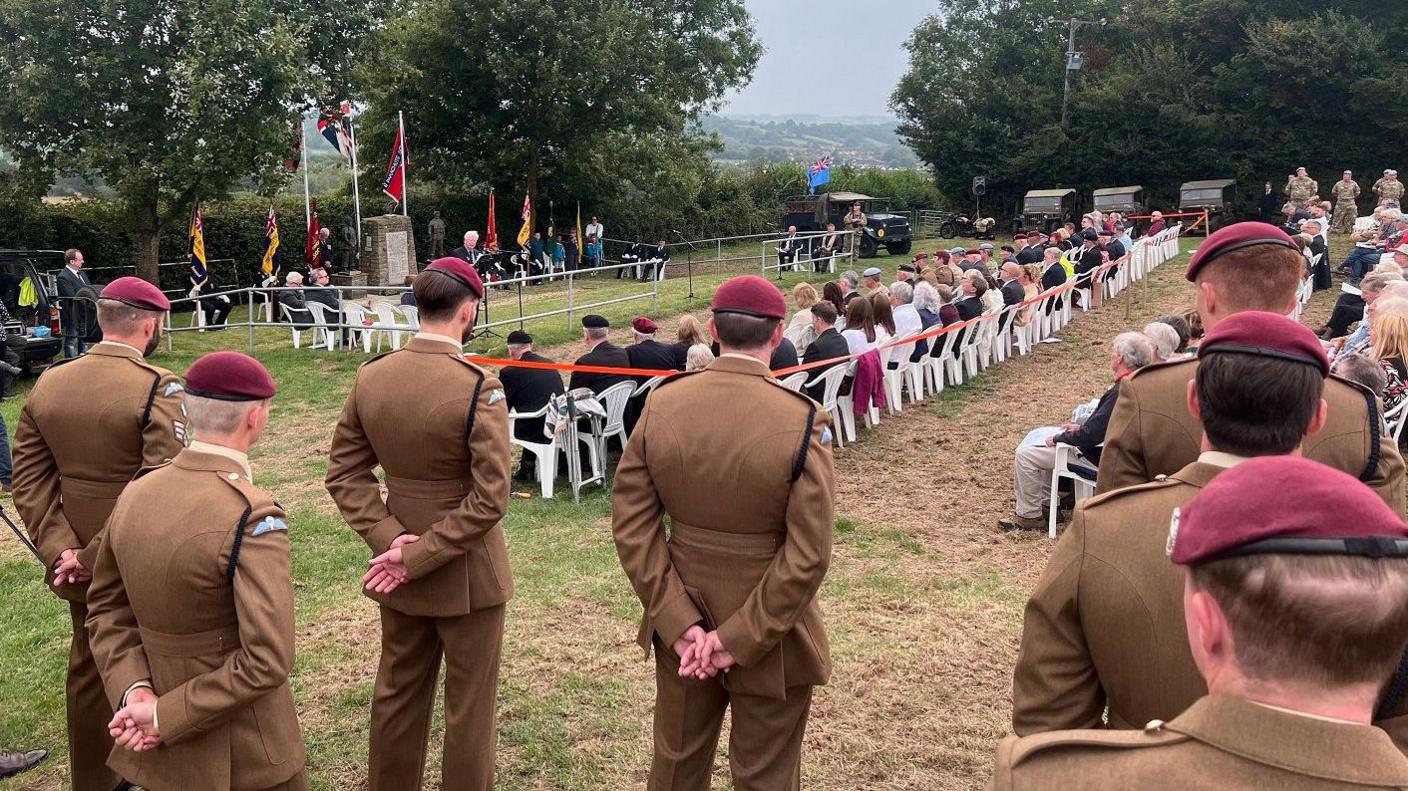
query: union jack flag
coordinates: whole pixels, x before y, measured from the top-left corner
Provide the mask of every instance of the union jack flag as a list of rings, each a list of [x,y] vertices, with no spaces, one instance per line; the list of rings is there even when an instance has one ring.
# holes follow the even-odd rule
[[[809,193],[814,192],[816,188],[829,182],[829,170],[832,163],[832,159],[830,155],[825,155],[816,161],[808,170],[807,175]]]

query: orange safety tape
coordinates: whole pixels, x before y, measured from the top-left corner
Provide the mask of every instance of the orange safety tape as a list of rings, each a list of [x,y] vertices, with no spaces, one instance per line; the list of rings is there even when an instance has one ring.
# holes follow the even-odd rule
[[[680,371],[529,361],[477,356],[469,356],[465,358],[472,363],[498,367],[511,367],[542,370],[611,374],[638,377],[669,377],[684,373]],[[902,339],[895,339],[876,349],[884,350],[958,331],[966,327],[1003,316],[1009,310],[1004,310],[942,327],[937,327],[917,335]],[[862,354],[850,354],[817,361],[771,372],[775,378],[856,359]],[[1010,311],[1033,305],[1049,297],[1062,294],[1077,289],[1077,281],[1069,282],[1040,293],[1013,306]],[[1121,258],[1108,262],[1087,275],[1094,276],[1105,272],[1128,261],[1132,253],[1127,253]]]

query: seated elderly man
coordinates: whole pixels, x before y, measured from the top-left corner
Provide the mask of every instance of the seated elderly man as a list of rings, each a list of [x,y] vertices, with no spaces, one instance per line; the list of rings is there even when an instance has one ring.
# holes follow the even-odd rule
[[[1154,349],[1154,362],[1163,362],[1173,359],[1180,349],[1181,341],[1179,333],[1172,326],[1157,320],[1145,326],[1142,332],[1149,340]]]
[[[1094,412],[1080,425],[1069,423],[1059,427],[1042,427],[1031,432],[1016,449],[1014,482],[1015,510],[1010,520],[998,522],[1002,531],[1024,530],[1043,531],[1047,528],[1043,515],[1050,497],[1057,497],[1060,493],[1050,491],[1050,481],[1056,458],[1056,444],[1061,443],[1075,446],[1084,462],[1088,463],[1092,483],[1099,462],[1101,448],[1122,380],[1152,362],[1155,354],[1152,344],[1142,333],[1128,332],[1118,335],[1113,341],[1109,364],[1115,382],[1101,397]]]
[[[1350,325],[1359,322],[1367,335],[1367,325],[1362,323],[1368,305],[1378,298],[1387,284],[1393,281],[1402,281],[1404,277],[1392,273],[1375,271],[1365,276],[1357,287],[1345,283],[1332,311],[1331,316],[1326,325],[1317,332],[1323,340],[1330,340],[1347,335]]]
[[[847,270],[840,275],[837,282],[840,287],[842,294],[843,305],[848,305],[854,299],[860,296],[859,287],[861,280],[861,275],[853,270]]]
[[[1351,241],[1355,242],[1355,247],[1339,266],[1342,271],[1348,271],[1352,283],[1356,283],[1378,263],[1382,254],[1398,246],[1408,228],[1400,209],[1385,206],[1374,210],[1374,224],[1351,234]]]
[[[889,286],[889,297],[896,329],[895,337],[899,338],[919,334],[924,328],[923,321],[913,303],[914,288],[908,282],[898,281]],[[897,345],[891,349],[887,367],[896,369],[903,360],[903,347]]]
[[[285,280],[286,289],[278,292],[277,296],[278,302],[287,310],[288,318],[298,330],[307,329],[312,326],[312,313],[307,307],[307,297],[303,290],[304,279],[302,274],[296,271],[287,273]]]

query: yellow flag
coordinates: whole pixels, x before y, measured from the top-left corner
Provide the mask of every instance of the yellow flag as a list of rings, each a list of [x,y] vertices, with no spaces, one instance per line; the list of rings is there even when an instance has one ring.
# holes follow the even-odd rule
[[[583,252],[583,229],[581,221],[580,202],[578,202],[577,207],[576,227],[577,239],[576,245],[580,259]]]
[[[531,236],[531,206],[529,197],[525,195],[525,199],[522,212],[522,225],[517,238],[518,245],[522,247],[527,245]]]

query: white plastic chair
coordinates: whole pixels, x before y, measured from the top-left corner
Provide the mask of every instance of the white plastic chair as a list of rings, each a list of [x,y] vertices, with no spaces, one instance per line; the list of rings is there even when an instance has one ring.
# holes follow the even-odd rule
[[[398,349],[401,345],[403,332],[409,329],[409,325],[403,323],[397,319],[398,306],[393,303],[385,301],[373,301],[371,308],[377,317],[376,324],[372,329],[374,341],[375,351],[380,352],[383,339],[387,341],[392,349]]]
[[[366,308],[355,302],[341,301],[340,306],[340,311],[342,315],[342,322],[350,326],[348,334],[348,346],[349,350],[359,342],[364,352],[370,354],[372,337],[374,333],[374,326],[370,326],[366,316]]]
[[[918,341],[910,340],[921,331],[916,331],[900,339],[898,344],[883,352],[892,360],[898,359],[899,363],[897,367],[892,369],[887,364],[885,372],[885,387],[889,409],[892,414],[897,414],[902,411],[902,394],[908,382],[912,404],[922,399],[922,374],[919,370],[918,365],[910,360]]]
[[[611,436],[618,436],[623,447],[627,441],[627,436],[624,423],[625,412],[629,401],[636,388],[634,381],[625,381],[611,386],[596,395],[596,399],[602,404],[606,412],[606,417],[600,428],[598,433],[579,437],[579,441],[588,445],[594,476],[604,479],[604,468],[608,441]]]
[[[532,453],[536,460],[536,470],[541,490],[541,494],[544,499],[553,499],[554,489],[557,471],[556,467],[560,450],[556,434],[551,438],[543,437],[541,443],[519,439],[515,431],[517,420],[524,419],[543,418],[551,406],[545,404],[542,408],[530,413],[519,413],[512,410],[509,414],[509,434],[511,443],[519,446],[527,453]]]
[[[1075,501],[1078,502],[1094,495],[1096,466],[1084,457],[1075,446],[1057,442],[1056,447],[1056,457],[1050,484],[1048,527],[1049,538],[1056,538],[1057,530],[1057,517],[1060,499],[1059,490],[1060,479],[1072,480]],[[1089,477],[1081,474],[1078,470],[1085,472]]]
[[[1408,400],[1406,400],[1392,409],[1385,412],[1383,416],[1388,434],[1393,437],[1395,444],[1397,444],[1401,436],[1404,429],[1404,424],[1408,422],[1405,418],[1405,410],[1408,410]]]
[[[844,381],[847,370],[846,364],[837,364],[827,369],[816,377],[803,385],[804,390],[819,386],[823,387],[821,402],[822,409],[826,410],[832,418],[832,425],[836,427],[837,448],[844,447],[845,422],[842,417],[839,404],[839,391]],[[853,417],[850,426],[850,439],[854,442],[854,424]]]
[[[413,305],[403,305],[398,307],[404,317],[405,317],[410,328],[413,333],[419,330],[420,325],[418,313],[418,307]]]
[[[802,392],[804,386],[807,382],[808,372],[804,371],[788,376],[780,382],[783,386],[795,392]]]
[[[300,329],[295,325],[296,320],[292,315],[288,306],[280,303],[280,312],[283,317],[291,326],[292,342],[295,349],[300,349],[302,345],[302,335],[305,330]],[[317,326],[307,328],[312,331],[312,344],[316,348],[318,336]]]
[[[957,365],[956,345],[963,331],[949,331],[936,336],[930,340],[930,353],[922,361],[929,378],[931,392],[938,394],[944,390],[946,377],[954,386],[961,382],[961,370]],[[934,344],[938,344],[939,354],[933,354]]]
[[[314,342],[310,345],[314,348],[322,346],[331,351],[338,347],[337,337],[329,326],[328,307],[322,303],[309,300],[305,305],[312,316]],[[321,334],[321,343],[317,340]]]

